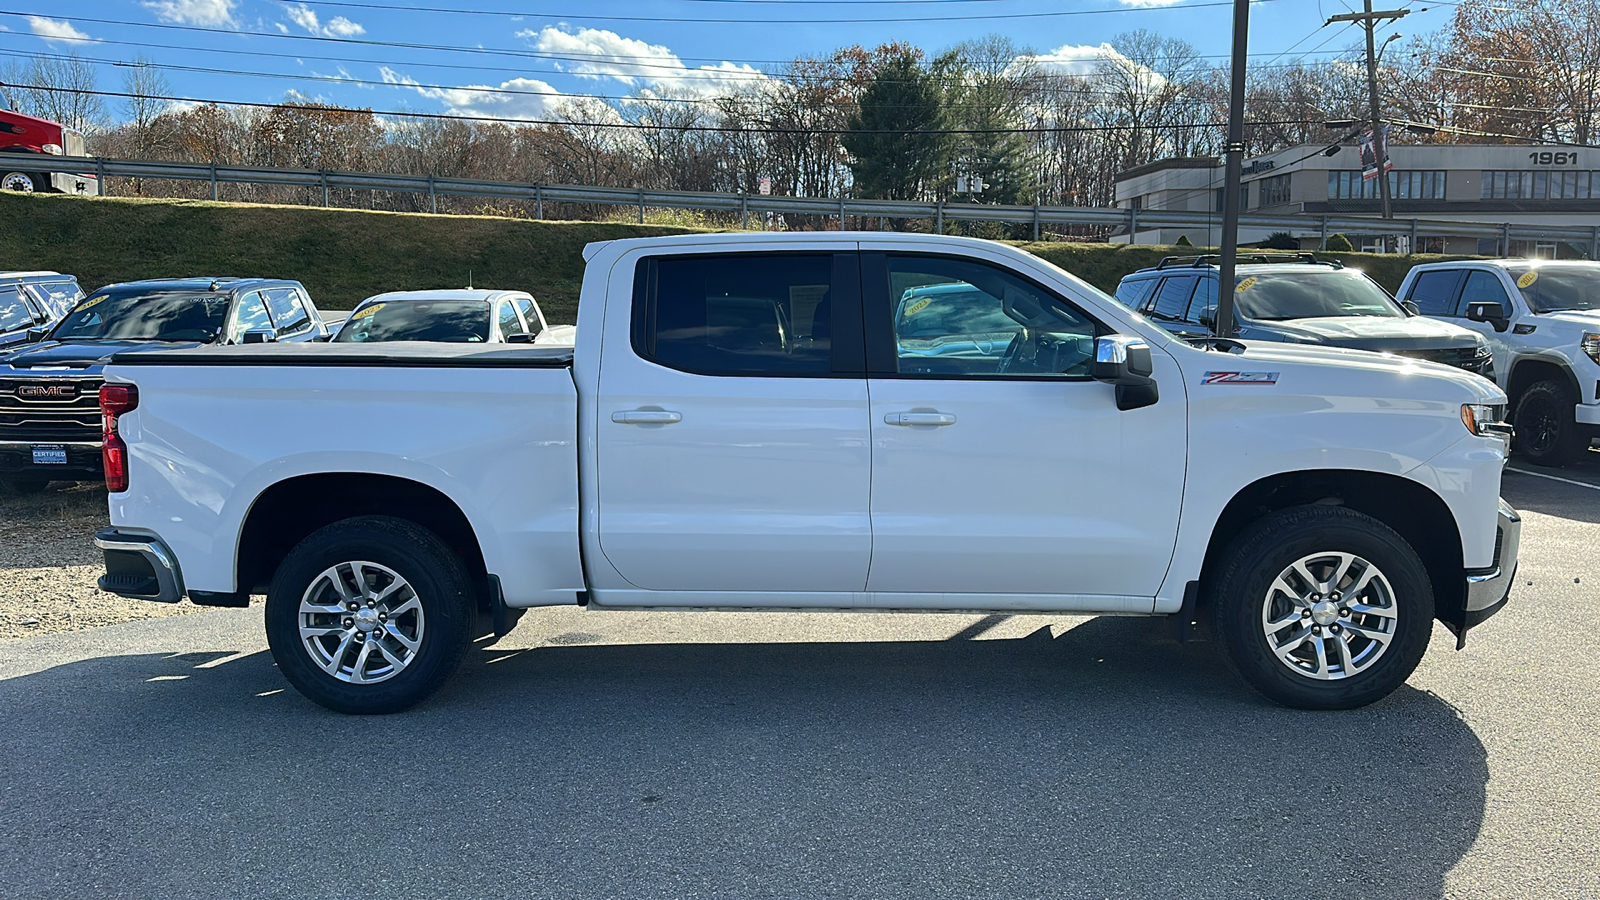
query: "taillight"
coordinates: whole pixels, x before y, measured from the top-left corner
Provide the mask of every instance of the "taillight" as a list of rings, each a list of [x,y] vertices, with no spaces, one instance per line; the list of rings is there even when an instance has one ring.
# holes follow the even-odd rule
[[[138,407],[138,392],[136,386],[131,384],[105,384],[100,388],[99,401],[103,423],[103,445],[102,452],[105,483],[109,492],[122,492],[127,490],[129,485],[128,458],[127,446],[118,433],[118,417]]]

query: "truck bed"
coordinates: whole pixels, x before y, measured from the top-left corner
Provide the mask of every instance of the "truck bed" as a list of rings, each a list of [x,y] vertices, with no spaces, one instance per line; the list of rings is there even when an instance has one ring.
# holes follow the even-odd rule
[[[407,341],[364,344],[350,343],[277,343],[131,351],[115,355],[111,364],[119,366],[272,366],[449,368],[571,368],[574,351],[570,346],[420,342]]]

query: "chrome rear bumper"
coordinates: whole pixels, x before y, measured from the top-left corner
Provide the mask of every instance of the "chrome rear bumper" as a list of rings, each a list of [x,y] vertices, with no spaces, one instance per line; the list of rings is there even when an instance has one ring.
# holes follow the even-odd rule
[[[180,602],[185,592],[182,577],[175,557],[159,538],[143,535],[127,535],[111,527],[95,532],[94,543],[104,552],[106,572],[98,581],[99,589],[125,597],[167,603]]]

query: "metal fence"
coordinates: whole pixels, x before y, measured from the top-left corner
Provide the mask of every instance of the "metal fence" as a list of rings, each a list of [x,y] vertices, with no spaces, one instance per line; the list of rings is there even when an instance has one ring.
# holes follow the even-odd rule
[[[1218,216],[1202,211],[1167,211],[1112,208],[904,201],[783,196],[739,193],[697,192],[475,180],[446,177],[223,165],[219,164],[6,154],[5,167],[12,171],[94,173],[104,187],[107,176],[209,182],[214,200],[220,184],[276,185],[321,190],[322,205],[329,205],[329,192],[338,189],[411,193],[428,197],[429,210],[436,212],[439,195],[533,202],[536,217],[544,218],[544,203],[575,203],[635,208],[642,223],[647,207],[735,214],[746,228],[752,214],[791,214],[844,219],[849,216],[931,220],[938,231],[946,220],[1031,225],[1036,240],[1045,225],[1087,226],[1112,234],[1134,234],[1145,228],[1215,228]],[[1590,259],[1600,259],[1600,227],[1473,222],[1456,219],[1383,219],[1365,216],[1240,215],[1240,227],[1282,230],[1320,229],[1323,240],[1337,232],[1410,237],[1413,248],[1419,236],[1442,235],[1495,239],[1508,248],[1513,241],[1561,241],[1588,247]]]

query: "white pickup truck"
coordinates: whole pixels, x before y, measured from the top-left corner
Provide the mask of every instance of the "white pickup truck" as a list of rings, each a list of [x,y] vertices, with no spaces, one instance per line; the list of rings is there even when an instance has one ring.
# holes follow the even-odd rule
[[[1350,708],[1380,699],[1405,681],[1425,653],[1436,617],[1460,637],[1506,603],[1517,559],[1520,519],[1498,496],[1509,428],[1501,423],[1505,395],[1486,379],[1442,365],[1357,351],[1177,338],[1048,262],[1001,244],[939,236],[834,233],[675,236],[590,245],[574,349],[404,343],[213,348],[118,355],[102,392],[112,527],[96,535],[107,564],[101,587],[129,597],[236,606],[265,591],[267,640],[284,675],[308,698],[340,712],[389,712],[417,703],[450,676],[475,634],[506,631],[526,607],[579,604],[593,609],[892,610],[1173,616],[1183,629],[1206,615],[1237,672],[1269,699],[1300,708]]]

